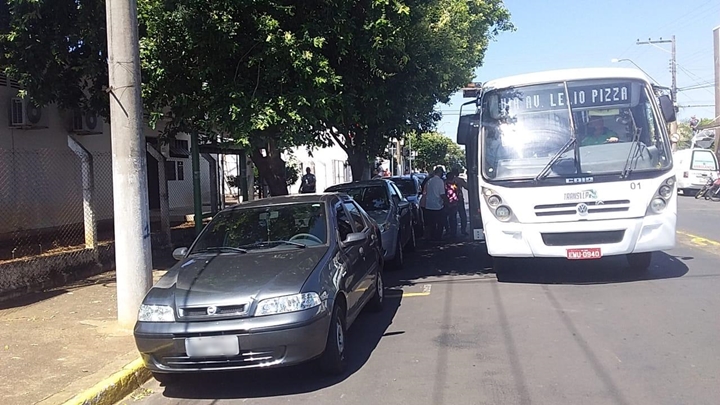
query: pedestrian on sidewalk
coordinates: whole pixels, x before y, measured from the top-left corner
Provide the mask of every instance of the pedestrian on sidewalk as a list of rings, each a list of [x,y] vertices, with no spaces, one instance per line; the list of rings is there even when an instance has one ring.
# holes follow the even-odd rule
[[[444,183],[442,178],[443,174],[443,167],[437,166],[433,172],[433,176],[428,181],[424,190],[423,195],[425,214],[425,220],[428,226],[430,241],[438,241],[442,240],[442,236],[444,219],[443,210],[445,205],[446,195]]]
[[[301,182],[300,193],[316,193],[316,178],[312,171],[310,167],[306,167],[306,174],[302,178]]]

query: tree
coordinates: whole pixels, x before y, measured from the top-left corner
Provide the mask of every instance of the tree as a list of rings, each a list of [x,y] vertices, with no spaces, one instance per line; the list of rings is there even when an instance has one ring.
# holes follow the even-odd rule
[[[458,145],[449,138],[437,132],[426,132],[411,134],[413,151],[417,152],[417,156],[412,165],[419,170],[428,172],[438,165],[442,165],[448,170],[454,167],[465,168],[465,153]]]
[[[480,65],[489,40],[500,31],[512,29],[507,11],[499,0],[376,0],[280,2],[273,0],[246,2],[226,0],[140,0],[139,9],[144,106],[152,124],[162,124],[164,137],[181,132],[198,132],[210,141],[222,136],[246,147],[273,195],[287,193],[282,152],[293,145],[321,146],[336,141],[347,151],[354,178],[367,177],[370,159],[380,153],[392,137],[400,137],[412,130],[428,131],[441,116],[432,109],[471,79],[474,68]],[[0,36],[0,45],[6,50],[0,58],[0,65],[17,78],[40,104],[55,102],[68,108],[87,107],[107,117],[107,93],[102,89],[107,80],[105,24],[96,24],[106,12],[103,0],[8,0],[12,10],[9,27]]]
[[[328,121],[333,137],[347,151],[354,178],[368,177],[368,162],[383,151],[391,138],[399,138],[411,131],[429,131],[442,116],[433,109],[438,102],[447,102],[450,95],[471,80],[474,68],[480,66],[489,40],[501,31],[514,29],[509,22],[509,14],[499,0],[411,0],[392,2],[376,0],[370,1],[347,2],[345,8],[336,13],[338,24],[336,39],[328,41],[339,46],[323,48],[332,66],[342,78],[341,107],[333,110],[334,114]]]
[[[105,90],[108,82],[107,51],[105,21],[105,2],[101,0],[67,0],[47,1],[25,0],[1,0],[6,9],[0,8],[0,70],[19,81],[28,97],[39,105],[43,106],[52,103],[57,103],[60,108],[71,110],[81,108],[99,113],[105,117],[109,116],[108,96]]]
[[[167,118],[166,133],[185,132],[201,125],[209,131],[231,138],[249,148],[252,159],[273,195],[287,194],[286,173],[282,153],[290,147],[298,145],[323,145],[324,141],[316,136],[317,120],[328,107],[328,98],[335,95],[338,78],[320,52],[326,41],[320,31],[326,29],[312,16],[316,10],[311,3],[298,7],[269,0],[250,2],[190,0],[177,0],[171,3],[163,0],[148,0],[140,11],[146,25],[142,43],[143,66],[148,82],[144,89],[144,99],[156,118]]]

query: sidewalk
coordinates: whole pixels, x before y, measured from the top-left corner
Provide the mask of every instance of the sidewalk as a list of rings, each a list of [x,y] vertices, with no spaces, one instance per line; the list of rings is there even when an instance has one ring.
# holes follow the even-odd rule
[[[4,405],[24,405],[35,404],[50,405],[61,404],[105,379],[139,357],[132,336],[132,330],[121,330],[116,323],[116,293],[115,272],[111,271],[59,288],[0,303],[0,367],[3,377],[0,381],[0,403]],[[154,259],[154,277],[156,281],[175,262],[169,254]]]

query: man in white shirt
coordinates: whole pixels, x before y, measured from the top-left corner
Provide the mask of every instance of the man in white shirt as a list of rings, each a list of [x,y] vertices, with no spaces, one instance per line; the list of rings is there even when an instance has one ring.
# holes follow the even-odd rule
[[[446,195],[444,182],[442,178],[444,170],[441,166],[437,166],[434,170],[433,175],[427,182],[423,196],[425,208],[425,220],[429,228],[429,232],[430,240],[437,241],[441,240],[442,236],[444,220],[444,209]]]

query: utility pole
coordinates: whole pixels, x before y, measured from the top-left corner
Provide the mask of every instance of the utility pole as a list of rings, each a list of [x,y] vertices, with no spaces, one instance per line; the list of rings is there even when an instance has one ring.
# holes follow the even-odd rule
[[[665,43],[671,43],[671,58],[670,62],[671,82],[671,98],[676,111],[678,107],[677,94],[677,74],[676,51],[676,39],[674,34],[671,40],[663,40],[662,37],[658,40],[649,39],[643,42],[637,40],[636,45],[651,45],[656,46],[656,44]],[[678,125],[677,120],[669,124],[669,130],[672,135],[678,132]]]
[[[671,43],[671,55],[670,66],[671,78],[672,82],[671,87],[672,101],[677,104],[677,74],[676,51],[676,39],[674,34],[671,40],[664,40],[661,38],[658,40],[650,40],[642,42],[637,40],[636,45],[651,45],[663,43]]]
[[[715,117],[713,122],[716,126],[720,121],[720,26],[714,28],[713,32],[714,44],[714,69],[715,91]],[[720,156],[719,152],[720,138],[720,127],[715,127],[715,152],[716,156]]]
[[[118,319],[120,326],[130,328],[134,325],[142,299],[152,285],[152,268],[149,211],[147,191],[146,148],[143,131],[139,50],[139,41],[136,0],[107,0],[106,5],[111,131],[114,202],[114,221]]]

